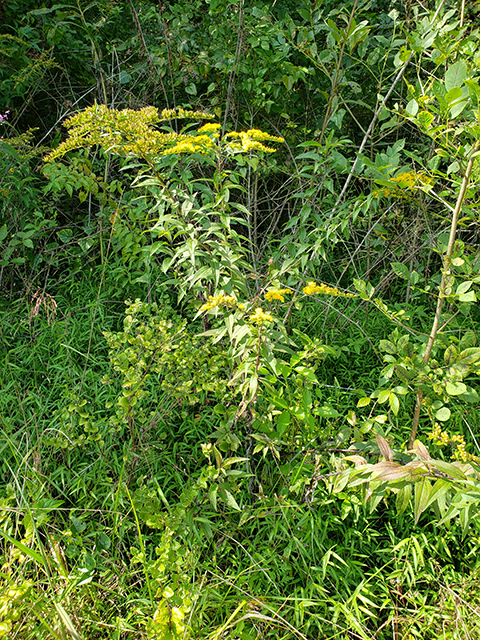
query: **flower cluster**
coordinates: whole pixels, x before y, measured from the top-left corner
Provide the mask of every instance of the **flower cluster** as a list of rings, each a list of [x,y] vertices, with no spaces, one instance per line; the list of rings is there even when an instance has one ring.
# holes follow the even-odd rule
[[[96,104],[68,118],[63,124],[69,131],[69,137],[44,159],[47,162],[63,156],[70,151],[98,146],[106,152],[112,152],[125,157],[134,157],[147,158],[153,155],[186,154],[198,153],[207,154],[216,147],[220,125],[216,123],[206,123],[196,132],[180,134],[160,131],[154,127],[163,121],[176,118],[210,119],[212,115],[199,111],[188,111],[181,109],[163,110],[160,114],[155,107],[149,106],[136,111],[131,109],[111,110],[101,104]],[[226,135],[234,142],[227,142],[226,149],[243,152],[254,150],[273,152],[276,150],[266,146],[261,142],[267,140],[280,142],[284,139],[253,129],[246,132],[235,132]]]
[[[217,123],[206,123],[206,124],[199,128],[198,131],[200,133],[209,133],[209,132],[213,133],[217,133],[218,131],[221,127],[221,125]]]
[[[241,305],[237,304],[237,299],[232,295],[228,295],[221,293],[214,296],[209,296],[207,301],[200,309],[201,312],[205,312],[224,305],[235,305],[241,308]]]
[[[265,296],[265,300],[269,301],[279,300],[284,303],[284,296],[287,294],[291,294],[292,292],[293,291],[287,288],[283,288],[285,289],[272,289],[266,292],[264,298]]]
[[[192,153],[206,153],[214,147],[215,143],[213,137],[206,135],[178,135],[176,139],[177,141],[175,145],[166,149],[162,153],[162,155]]]
[[[453,435],[445,431],[442,431],[440,424],[435,422],[433,431],[428,436],[429,439],[433,440],[434,444],[438,446],[445,446],[450,445],[455,448],[454,452],[451,458],[465,462],[476,458],[474,456],[466,451],[466,443],[463,435],[457,434]]]
[[[311,281],[303,288],[303,293],[307,295],[323,294],[332,296],[351,297],[355,297],[355,294],[341,292],[338,288],[334,287],[321,283],[318,286],[315,282]]]
[[[252,129],[245,132],[229,132],[224,138],[233,140],[228,145],[229,150],[236,152],[248,152],[254,150],[262,151],[271,153],[277,151],[274,148],[266,146],[263,142],[267,141],[280,142],[284,142],[284,139],[280,137],[274,136],[260,130]]]
[[[409,197],[409,191],[414,191],[418,189],[429,189],[432,185],[432,179],[424,173],[415,173],[413,170],[408,172],[402,172],[389,179],[390,185],[377,189],[374,193],[375,197],[396,197],[400,199]]]
[[[210,119],[214,117],[214,116],[205,112],[201,111],[184,110],[183,108],[178,108],[176,109],[163,109],[160,115],[159,121],[163,121],[175,119]]]
[[[257,307],[254,314],[249,316],[249,322],[258,326],[261,326],[273,322],[274,320],[273,316],[269,313],[263,311],[261,307]]]
[[[8,119],[8,115],[10,112],[10,110],[8,110],[3,114],[4,115],[0,114],[0,124],[4,123],[2,122]]]

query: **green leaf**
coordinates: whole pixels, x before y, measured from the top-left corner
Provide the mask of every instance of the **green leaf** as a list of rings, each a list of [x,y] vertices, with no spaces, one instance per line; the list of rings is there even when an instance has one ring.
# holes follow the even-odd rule
[[[218,485],[214,484],[212,484],[209,490],[209,498],[212,505],[215,511],[217,511],[217,497]]]
[[[445,74],[445,87],[447,91],[451,91],[454,87],[459,87],[463,85],[465,80],[467,77],[467,67],[463,60],[458,61],[449,67]]]
[[[364,407],[370,404],[371,400],[371,398],[366,396],[361,398],[360,398],[357,403],[357,407],[359,408]]]
[[[436,411],[435,415],[436,419],[443,422],[443,421],[447,421],[450,417],[451,413],[449,408],[444,406]]]
[[[466,392],[467,388],[465,384],[461,382],[447,382],[446,385],[446,390],[449,395],[453,396],[457,396],[462,394]]]
[[[406,113],[411,116],[416,116],[418,112],[419,108],[418,102],[414,99],[413,99],[408,102],[408,103],[405,108]]]
[[[415,504],[414,508],[415,524],[417,524],[421,515],[427,506],[431,491],[432,487],[430,481],[426,478],[422,478],[417,482],[415,484]]]
[[[393,452],[388,442],[384,437],[379,434],[376,434],[376,440],[381,453],[385,459],[392,463],[393,460]]]
[[[240,511],[241,511],[241,509],[236,501],[234,497],[228,490],[224,489],[222,489],[220,494],[222,498],[226,503],[229,506],[235,510]]]
[[[405,487],[401,488],[397,493],[396,500],[396,505],[397,515],[401,515],[405,511],[409,504],[412,492],[412,484],[408,483]]]
[[[381,404],[385,403],[389,398],[391,391],[390,393],[390,389],[385,389],[381,390],[378,396],[378,402]]]
[[[430,127],[434,119],[434,116],[430,113],[426,111],[423,111],[418,114],[417,120],[421,129],[426,130]]]
[[[398,397],[392,392],[391,392],[389,396],[389,403],[394,415],[398,415],[400,405]]]
[[[41,554],[28,547],[21,542],[16,540],[3,530],[0,527],[0,534],[6,538],[9,542],[19,549],[20,552],[27,556],[28,556],[43,566],[45,563],[44,559]]]
[[[403,278],[407,280],[409,279],[409,270],[407,266],[397,262],[391,264],[391,266],[393,270],[396,275]]]
[[[476,300],[476,296],[475,291],[471,290],[466,293],[459,296],[459,300],[462,302],[468,303],[477,301]]]
[[[291,417],[291,415],[290,411],[284,410],[281,414],[277,416],[277,430],[280,435],[281,435],[285,432],[289,425]]]
[[[457,288],[456,293],[456,295],[461,295],[465,293],[469,290],[473,283],[472,281],[463,281],[465,282],[461,282]]]

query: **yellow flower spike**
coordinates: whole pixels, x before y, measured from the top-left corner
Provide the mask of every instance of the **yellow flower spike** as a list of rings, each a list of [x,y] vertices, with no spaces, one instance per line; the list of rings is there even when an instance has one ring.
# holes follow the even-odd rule
[[[237,299],[232,295],[225,295],[223,292],[214,296],[208,296],[208,299],[206,303],[200,307],[200,312],[208,311],[224,305],[237,305]]]
[[[279,300],[284,303],[284,295],[293,293],[291,289],[286,288],[284,289],[273,289],[266,292],[264,296],[266,301],[270,301]]]
[[[205,133],[212,132],[214,133],[218,131],[221,127],[221,125],[217,123],[206,123],[206,124],[199,128],[198,131],[200,133]]]
[[[330,286],[321,282],[318,286],[314,281],[310,281],[302,290],[305,295],[325,294],[325,295],[345,297],[355,297],[356,294],[345,293],[340,291],[338,288]]]
[[[249,322],[258,326],[261,326],[273,322],[274,320],[273,316],[269,313],[263,311],[261,307],[257,307],[254,314],[250,315]]]

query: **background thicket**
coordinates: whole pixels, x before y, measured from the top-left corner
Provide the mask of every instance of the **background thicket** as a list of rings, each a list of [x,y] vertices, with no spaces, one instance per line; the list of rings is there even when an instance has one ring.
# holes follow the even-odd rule
[[[480,633],[479,547],[480,455],[478,444],[479,220],[480,82],[479,3],[452,0],[236,1],[67,0],[61,3],[14,0],[0,5],[0,429],[0,638],[210,639],[311,638],[382,640],[475,639]]]

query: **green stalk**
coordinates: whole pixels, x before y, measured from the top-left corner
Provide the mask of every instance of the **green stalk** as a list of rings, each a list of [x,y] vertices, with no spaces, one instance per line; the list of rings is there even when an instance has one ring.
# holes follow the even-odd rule
[[[473,151],[468,163],[463,179],[452,216],[449,240],[442,270],[442,276],[438,294],[436,310],[426,349],[423,360],[424,366],[428,363],[439,329],[444,301],[447,277],[450,273],[451,260],[455,243],[459,216],[463,203],[473,167],[476,154],[479,146],[476,146]],[[411,450],[415,441],[417,433],[423,397],[421,389],[417,390],[416,402],[408,447]]]

